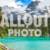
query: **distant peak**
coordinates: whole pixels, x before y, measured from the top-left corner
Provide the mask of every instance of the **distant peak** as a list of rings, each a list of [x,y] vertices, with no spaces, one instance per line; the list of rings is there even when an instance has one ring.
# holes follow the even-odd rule
[[[39,1],[35,0],[37,1],[31,1],[34,2],[41,2]]]
[[[33,2],[38,1],[42,1],[40,0],[32,0]]]

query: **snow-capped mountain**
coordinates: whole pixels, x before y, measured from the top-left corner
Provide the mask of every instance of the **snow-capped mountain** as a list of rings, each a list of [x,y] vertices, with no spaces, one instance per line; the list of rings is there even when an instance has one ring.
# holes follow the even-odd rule
[[[39,3],[42,3],[39,1],[32,1],[28,6],[27,5],[26,12],[32,15],[38,15],[36,16],[41,15],[49,14],[50,12],[50,7],[48,8],[47,6],[40,8],[41,7],[38,8]]]
[[[8,14],[9,13],[13,13],[14,16],[18,15],[16,14],[21,14],[28,13],[33,16],[34,15],[38,16],[41,15],[50,14],[50,5],[49,7],[45,6],[41,8],[37,6],[42,2],[38,1],[33,1],[28,5],[20,8],[16,8],[16,9],[13,7],[4,6],[3,8],[3,12],[6,12]]]
[[[7,13],[14,12],[24,12],[27,6],[26,6],[19,8],[10,7],[6,5],[7,6],[2,7],[4,13],[5,12],[9,12]]]
[[[33,1],[27,6],[26,11],[27,13],[32,11],[36,11],[35,10],[39,4],[40,2],[41,1],[37,1],[33,2]]]
[[[2,6],[3,12],[9,12],[15,9],[13,8],[15,7],[8,7],[7,5],[3,7]]]

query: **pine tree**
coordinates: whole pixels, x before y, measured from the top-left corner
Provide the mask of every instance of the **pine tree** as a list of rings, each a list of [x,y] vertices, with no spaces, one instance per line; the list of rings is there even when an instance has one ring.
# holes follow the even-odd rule
[[[1,24],[2,14],[2,7],[0,7],[0,22]],[[4,37],[2,33],[1,34],[1,30],[2,28],[0,26],[0,36]]]

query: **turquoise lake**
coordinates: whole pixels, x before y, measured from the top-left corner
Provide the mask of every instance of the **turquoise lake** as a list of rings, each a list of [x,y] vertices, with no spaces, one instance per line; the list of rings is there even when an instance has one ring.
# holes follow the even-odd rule
[[[0,43],[4,44],[4,45],[13,50],[50,50],[50,37],[7,37],[3,38],[0,38]]]

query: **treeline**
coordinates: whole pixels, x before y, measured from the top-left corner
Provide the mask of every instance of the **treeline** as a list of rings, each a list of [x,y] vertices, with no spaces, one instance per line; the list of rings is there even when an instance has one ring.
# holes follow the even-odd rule
[[[4,26],[0,28],[1,29],[0,32],[1,33],[7,36],[8,34],[8,29],[18,29],[16,30],[21,29],[22,30],[23,29],[36,29],[34,30],[39,29],[43,30],[42,31],[42,35],[44,35],[49,36],[50,34],[50,18],[48,18],[48,27],[45,27],[44,24],[44,19],[42,19],[42,23],[41,27],[38,27],[38,28],[34,26],[34,24],[31,25],[27,28],[25,27],[27,26],[23,27],[8,27]],[[0,6],[0,21],[1,23],[2,12],[1,14],[2,8]],[[14,21],[14,23],[17,23],[17,21]],[[25,23],[23,21],[20,23]],[[37,21],[38,21],[38,20],[37,19]],[[33,33],[34,35],[34,32]],[[12,36],[13,36],[13,35],[12,34]]]

